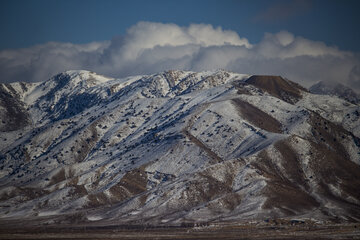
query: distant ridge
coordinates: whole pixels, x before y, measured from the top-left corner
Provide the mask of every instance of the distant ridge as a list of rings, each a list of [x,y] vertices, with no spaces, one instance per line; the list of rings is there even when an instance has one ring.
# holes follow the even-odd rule
[[[323,81],[321,81],[309,87],[309,91],[312,93],[326,95],[334,95],[346,100],[346,101],[350,102],[354,104],[360,104],[360,95],[356,93],[350,88],[340,83],[327,83]]]

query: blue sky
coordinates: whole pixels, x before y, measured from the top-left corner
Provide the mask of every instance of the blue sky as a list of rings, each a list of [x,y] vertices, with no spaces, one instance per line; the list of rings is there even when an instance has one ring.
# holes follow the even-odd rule
[[[360,13],[360,1],[354,0],[237,0],[115,0],[0,0],[0,82],[12,82],[19,81],[34,82],[43,81],[60,72],[79,69],[94,71],[100,74],[118,78],[132,75],[151,74],[171,69],[195,71],[215,70],[220,68],[240,73],[280,75],[308,87],[320,81],[331,82],[340,82],[360,92]]]
[[[1,0],[0,5],[0,24],[1,28],[0,49],[26,47],[51,41],[82,43],[110,39],[115,36],[124,34],[128,28],[140,21],[147,21],[167,23],[174,23],[181,26],[186,26],[192,23],[205,23],[236,31],[240,37],[245,37],[252,42],[259,42],[265,32],[275,32],[286,30],[309,39],[322,41],[330,45],[335,45],[344,50],[360,51],[360,33],[359,29],[360,19],[360,1],[353,0],[339,1],[335,0],[283,1],[255,0],[251,1],[219,0],[134,0],[127,1],[111,0],[23,0]]]

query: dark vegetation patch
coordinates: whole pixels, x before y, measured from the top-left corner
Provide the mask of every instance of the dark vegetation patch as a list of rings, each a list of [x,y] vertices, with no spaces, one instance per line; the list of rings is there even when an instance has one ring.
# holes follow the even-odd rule
[[[267,92],[273,96],[292,104],[295,103],[302,98],[301,91],[307,91],[306,89],[295,83],[290,81],[286,80],[279,76],[256,75],[247,78],[246,83],[253,85],[258,88],[262,90]]]
[[[281,123],[271,116],[252,105],[240,99],[233,99],[231,100],[233,104],[239,112],[241,116],[252,124],[253,124],[257,127],[265,130],[269,132],[280,133],[282,133],[282,127]]]

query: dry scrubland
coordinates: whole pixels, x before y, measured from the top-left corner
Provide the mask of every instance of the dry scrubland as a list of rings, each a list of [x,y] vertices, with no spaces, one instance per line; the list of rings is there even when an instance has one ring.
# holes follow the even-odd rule
[[[351,224],[327,223],[317,224],[307,221],[282,220],[278,219],[248,224],[221,223],[205,224],[199,224],[195,226],[191,224],[180,226],[141,226],[137,225],[127,226],[123,225],[119,226],[110,224],[105,226],[97,225],[36,225],[31,226],[24,222],[24,227],[20,229],[17,227],[19,222],[1,222],[0,233],[0,239],[101,239],[203,239],[290,239],[315,239],[319,240],[324,239],[360,239],[360,224]]]

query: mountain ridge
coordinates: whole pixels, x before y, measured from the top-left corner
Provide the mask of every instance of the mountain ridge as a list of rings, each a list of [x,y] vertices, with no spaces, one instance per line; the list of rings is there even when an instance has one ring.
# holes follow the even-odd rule
[[[312,94],[297,84],[276,76],[253,76],[220,70],[199,73],[173,70],[156,74],[131,77],[124,79],[112,79],[86,71],[71,71],[59,74],[44,83],[0,85],[2,94],[11,94],[22,107],[17,107],[32,119],[19,129],[14,130],[1,128],[0,170],[0,219],[24,218],[60,222],[72,222],[75,215],[79,222],[93,222],[146,223],[170,225],[201,221],[242,221],[257,220],[272,217],[314,219],[321,221],[360,221],[360,198],[358,194],[360,167],[360,123],[355,114],[360,110],[359,106],[331,96]],[[6,122],[13,117],[6,111],[2,111],[1,120]],[[2,105],[5,98],[0,98]]]
[[[326,83],[322,81],[321,81],[309,87],[309,91],[316,94],[329,95],[333,95],[343,99],[350,102],[351,103],[355,104],[359,104],[360,102],[360,95],[355,92],[350,88],[340,83],[335,83],[329,82],[331,83]]]

